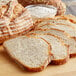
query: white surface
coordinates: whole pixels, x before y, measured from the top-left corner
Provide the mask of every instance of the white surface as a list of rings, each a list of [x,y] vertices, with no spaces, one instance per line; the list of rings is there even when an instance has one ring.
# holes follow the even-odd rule
[[[30,11],[31,15],[38,18],[51,17],[55,16],[57,12],[57,9],[55,7],[51,6],[50,7],[45,5],[32,5],[25,7]]]

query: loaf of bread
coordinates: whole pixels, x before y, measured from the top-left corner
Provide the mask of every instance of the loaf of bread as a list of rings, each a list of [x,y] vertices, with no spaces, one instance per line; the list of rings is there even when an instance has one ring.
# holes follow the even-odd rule
[[[57,16],[54,18],[47,18],[39,19],[35,24],[35,28],[24,36],[23,36],[5,41],[3,45],[9,55],[20,64],[27,69],[27,70],[36,72],[39,71],[43,70],[46,66],[50,63],[54,65],[60,65],[66,63],[68,61],[69,57],[76,57],[76,28],[75,23],[76,25],[75,21],[76,23],[75,16],[73,20],[70,15],[70,18],[69,15],[65,15],[63,16]]]
[[[76,48],[76,42],[75,38],[71,38],[69,35],[69,34],[62,30],[51,28],[49,29],[38,29],[30,32],[27,34],[32,36],[36,34],[52,34],[59,37],[65,44],[69,46],[69,53],[70,57],[75,57],[76,55],[76,50],[75,52]]]
[[[45,40],[41,38],[36,38],[23,36],[21,37],[20,37],[6,41],[5,41],[3,45],[7,52],[17,63],[22,65],[23,66],[29,71],[31,71],[36,72],[41,71],[46,68],[46,66],[50,63],[52,59],[51,54],[52,56],[51,52],[51,48],[50,44],[47,44],[49,43]]]
[[[66,5],[60,0],[29,0],[31,1],[27,0],[17,0],[24,6],[36,4],[41,4],[52,5],[57,8],[58,12],[57,10],[57,15],[61,15],[65,13],[66,9]]]
[[[0,43],[2,43],[6,40],[11,38],[16,37],[23,34],[24,33],[28,32],[31,28],[32,30],[33,24],[33,22],[28,10],[22,6],[22,5],[17,2],[17,0],[0,0]]]
[[[65,16],[60,16],[50,19],[43,19],[37,23],[36,22],[37,26],[36,24],[37,27],[36,28],[35,27],[36,31],[32,31],[32,33],[51,33],[58,36],[59,37],[65,42],[65,44],[69,45],[70,57],[76,57],[76,50],[75,52],[76,48],[76,26],[75,21],[76,21],[74,16],[74,19],[70,17],[68,16],[70,15],[63,15]],[[46,30],[47,31],[41,31],[36,29]]]

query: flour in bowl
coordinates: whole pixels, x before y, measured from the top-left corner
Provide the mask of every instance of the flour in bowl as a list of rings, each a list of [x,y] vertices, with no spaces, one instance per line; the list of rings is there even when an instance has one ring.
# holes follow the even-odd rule
[[[57,11],[58,10],[54,7],[49,5],[44,5],[38,4],[40,5],[30,5],[26,7],[30,12],[32,16],[39,18],[52,17],[54,17],[56,15]]]

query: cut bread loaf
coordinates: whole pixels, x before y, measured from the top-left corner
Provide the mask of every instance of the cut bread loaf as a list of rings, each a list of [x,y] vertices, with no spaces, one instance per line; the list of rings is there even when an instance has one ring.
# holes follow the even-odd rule
[[[58,36],[56,36],[52,34],[40,33],[38,32],[37,34],[35,33],[30,34],[30,36],[34,37],[34,36],[43,38],[44,39],[50,44],[52,49],[51,52],[53,56],[53,58],[51,62],[51,64],[55,65],[59,65],[63,64],[67,62],[69,57],[69,50],[68,46],[63,43]],[[42,32],[43,32],[43,31],[42,30]]]
[[[20,64],[24,66],[28,71],[34,71],[34,72],[43,70],[45,67],[46,69],[46,67],[50,62],[52,58],[51,55],[51,47],[49,43],[45,40],[41,38],[37,38],[29,37],[21,36],[23,37],[20,37],[6,41],[5,41],[3,45],[9,55]]]
[[[53,34],[59,37],[60,37],[61,41],[62,39],[66,45],[69,45],[69,51],[70,57],[76,57],[76,42],[75,38],[70,38],[70,36],[68,35],[69,34],[64,31],[56,29],[50,28],[52,29],[40,29],[29,32],[28,34],[32,36],[34,33],[34,35],[37,34]]]
[[[60,30],[64,32],[66,32],[64,33],[69,35],[68,36],[70,37],[66,37],[66,36],[65,34],[65,37],[64,37],[63,33],[60,37],[60,31],[58,34],[57,31],[52,32],[52,30],[50,30],[50,33],[55,34],[56,34],[61,38],[62,38],[65,43],[71,45],[69,48],[70,48],[70,57],[75,57],[76,55],[76,50],[75,52],[76,48],[76,25],[75,27],[76,23],[75,25],[75,18],[73,23],[72,21],[74,20],[72,18],[68,18],[70,17],[66,15],[67,16],[63,15],[65,16],[58,16],[54,18],[49,19],[51,18],[46,19],[42,19],[37,23],[35,24],[37,24],[36,27],[37,25],[36,29],[40,29],[38,28],[43,29],[55,29]],[[49,32],[48,30],[47,32]],[[69,40],[67,39],[69,38]],[[45,32],[46,34],[46,31]],[[68,42],[67,43],[67,41],[68,41]]]

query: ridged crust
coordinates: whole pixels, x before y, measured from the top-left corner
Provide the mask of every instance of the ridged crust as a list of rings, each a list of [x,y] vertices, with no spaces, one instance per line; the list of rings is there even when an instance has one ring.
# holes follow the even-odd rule
[[[31,30],[33,29],[31,28],[35,27],[33,25],[28,28],[30,29],[23,28],[24,31],[18,33],[11,35],[0,37],[0,44],[1,44],[5,41],[10,39],[15,38],[19,36],[25,35],[26,34]],[[26,30],[24,30],[24,29],[25,29]]]
[[[18,0],[19,2],[20,3],[24,6],[35,4],[41,4],[54,5],[52,6],[57,7],[58,10],[57,15],[63,15],[66,11],[66,5],[60,0],[29,0],[31,1],[25,0]]]
[[[51,61],[51,54],[52,56],[51,51],[51,47],[49,43],[44,39],[40,38],[41,39],[45,41],[48,45],[48,58],[44,63],[42,66],[35,68],[33,68],[29,67],[22,63],[16,58],[12,55],[10,53],[7,47],[6,48],[4,43],[3,46],[4,48],[8,54],[14,61],[20,65],[21,65],[21,67],[28,70],[28,71],[35,72],[39,72],[46,68],[46,67]],[[33,38],[35,38],[34,36]],[[28,37],[28,36],[27,35],[27,37]]]
[[[12,13],[13,17],[11,20],[11,18],[9,19],[8,15],[6,18],[5,14],[2,18],[0,18],[0,20],[2,20],[2,22],[5,24],[1,24],[1,22],[0,23],[1,26],[0,27],[1,28],[0,33],[0,44],[1,44],[6,40],[13,38],[14,38],[21,35],[26,33],[32,29],[34,25],[33,26],[33,22],[28,10],[24,8],[24,7],[17,3],[15,7],[17,8],[13,10],[13,15]],[[7,26],[7,19],[9,23],[10,22]],[[18,7],[19,5],[20,7]],[[20,10],[18,9],[20,8]],[[10,12],[10,11],[9,10],[9,12]],[[18,18],[19,18],[19,19],[18,20]],[[5,21],[4,22],[4,20],[5,20]],[[20,21],[21,21],[21,22],[20,23]],[[22,23],[23,23],[23,24],[22,25]]]

